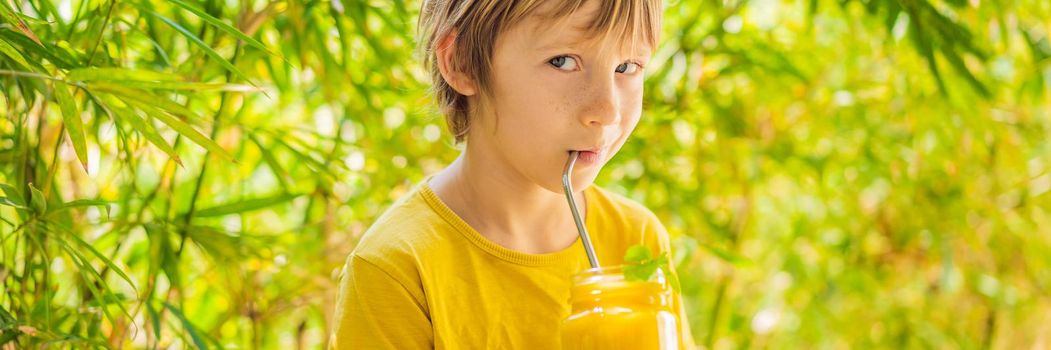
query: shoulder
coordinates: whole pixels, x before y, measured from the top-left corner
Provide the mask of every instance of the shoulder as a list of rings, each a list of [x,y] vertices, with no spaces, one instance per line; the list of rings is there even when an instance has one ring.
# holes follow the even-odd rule
[[[424,184],[420,183],[396,201],[382,214],[374,222],[364,233],[351,253],[349,257],[362,260],[390,274],[397,279],[416,279],[418,263],[426,258],[425,254],[447,241],[451,226],[435,207],[425,188]]]
[[[588,203],[590,210],[594,210],[603,220],[620,227],[631,228],[635,228],[643,230],[663,229],[663,226],[654,212],[638,201],[616,192],[597,186],[592,185],[588,190],[593,194],[587,198],[592,201]]]
[[[613,249],[609,254],[618,259],[622,257],[629,246],[641,244],[651,248],[656,253],[669,251],[669,239],[667,230],[655,213],[637,200],[601,187],[593,185],[589,189],[588,215],[595,215],[594,224],[599,231],[595,235],[601,235],[607,244],[607,249]]]

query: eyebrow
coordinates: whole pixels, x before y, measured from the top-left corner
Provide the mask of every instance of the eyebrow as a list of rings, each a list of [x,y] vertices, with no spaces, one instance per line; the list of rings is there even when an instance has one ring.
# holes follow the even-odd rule
[[[572,40],[553,40],[550,42],[535,47],[535,50],[540,51],[554,51],[560,49],[571,49],[577,47],[587,40],[589,38],[579,38]],[[624,50],[630,56],[644,57],[652,54],[653,50],[649,44],[642,41],[640,41],[634,52],[627,52],[631,50]]]
[[[559,49],[564,48],[571,48],[580,46],[587,39],[581,38],[580,39],[568,40],[553,40],[537,47],[535,47],[537,50],[546,51]]]
[[[552,51],[557,49],[577,47],[591,40],[598,40],[597,35],[592,35],[591,21],[583,21],[583,23],[574,23],[570,21],[559,21],[559,25],[545,27],[543,21],[534,24],[532,30],[537,33],[544,32],[551,32],[559,27],[568,29],[565,35],[555,35],[553,40],[546,42],[537,42],[534,47],[536,50],[545,51]],[[639,41],[635,51],[632,55],[643,56],[653,53],[653,47],[643,39]],[[545,18],[535,14],[531,16],[538,18]]]

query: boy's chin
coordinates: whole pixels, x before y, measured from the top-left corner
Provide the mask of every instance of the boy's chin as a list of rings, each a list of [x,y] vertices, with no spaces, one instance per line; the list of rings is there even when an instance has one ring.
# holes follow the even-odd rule
[[[571,178],[572,191],[579,192],[584,190],[593,185],[597,174],[593,174],[589,172],[585,175],[585,174],[578,173],[576,178]],[[560,177],[556,182],[549,182],[544,184],[545,189],[557,194],[562,195],[564,194],[563,184]]]

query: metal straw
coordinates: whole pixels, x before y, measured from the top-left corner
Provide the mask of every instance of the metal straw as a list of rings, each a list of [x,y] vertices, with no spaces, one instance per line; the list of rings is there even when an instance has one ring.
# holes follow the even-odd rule
[[[572,172],[573,167],[578,156],[578,151],[570,151],[568,160],[565,166],[562,178],[564,191],[568,202],[578,231],[584,246],[591,268],[599,268],[599,263],[592,244],[589,235],[577,208],[573,194],[570,176]]]

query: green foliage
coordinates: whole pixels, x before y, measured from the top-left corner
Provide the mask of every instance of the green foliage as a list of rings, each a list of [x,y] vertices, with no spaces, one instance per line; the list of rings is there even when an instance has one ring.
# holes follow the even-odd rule
[[[709,348],[1026,348],[1048,342],[1051,280],[1051,122],[1051,3],[1041,0],[680,1],[667,0],[662,45],[647,67],[646,112],[634,135],[600,175],[598,184],[640,200],[657,213],[675,237],[669,262],[677,268],[694,337]],[[0,3],[0,308],[0,347],[283,348],[324,346],[332,319],[338,269],[362,232],[395,199],[458,155],[429,101],[427,74],[411,54],[418,1],[189,1],[26,0]]]

